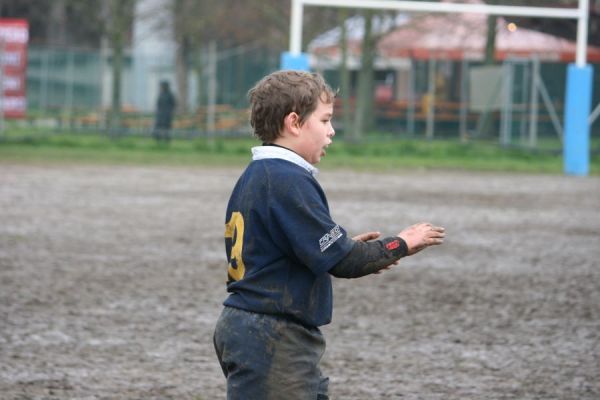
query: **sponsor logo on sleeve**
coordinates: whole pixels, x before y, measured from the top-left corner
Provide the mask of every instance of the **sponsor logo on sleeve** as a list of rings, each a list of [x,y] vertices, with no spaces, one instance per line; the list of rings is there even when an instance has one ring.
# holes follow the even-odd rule
[[[320,248],[321,252],[323,252],[339,239],[339,238],[343,236],[343,234],[339,225],[336,225],[335,227],[331,229],[331,231],[325,234],[319,241]]]

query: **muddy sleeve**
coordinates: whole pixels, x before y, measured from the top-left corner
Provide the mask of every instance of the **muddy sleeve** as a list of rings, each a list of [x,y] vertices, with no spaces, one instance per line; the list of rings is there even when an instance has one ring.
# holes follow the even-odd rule
[[[398,237],[391,237],[380,240],[367,242],[355,241],[353,248],[342,260],[329,270],[330,274],[339,278],[357,278],[374,273],[391,264],[401,258],[407,255],[408,249],[404,240]]]

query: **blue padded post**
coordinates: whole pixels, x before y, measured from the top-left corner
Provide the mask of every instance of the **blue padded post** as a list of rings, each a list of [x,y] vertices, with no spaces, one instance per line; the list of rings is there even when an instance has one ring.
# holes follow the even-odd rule
[[[591,66],[580,67],[571,63],[568,67],[564,122],[564,141],[563,145],[564,167],[564,172],[569,175],[587,176],[589,174],[590,152],[590,130],[589,117],[591,109],[592,91],[592,83],[593,71]]]
[[[282,70],[295,70],[308,71],[310,70],[309,63],[309,57],[307,53],[293,54],[289,52],[282,52],[280,59],[280,66]]]

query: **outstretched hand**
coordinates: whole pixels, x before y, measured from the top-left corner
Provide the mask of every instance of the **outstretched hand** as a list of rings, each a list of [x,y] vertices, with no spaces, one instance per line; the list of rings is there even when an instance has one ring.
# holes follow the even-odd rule
[[[443,243],[445,236],[445,228],[434,226],[430,223],[418,223],[405,229],[397,235],[406,242],[408,249],[408,255],[412,255],[422,250],[427,247],[435,245],[439,245]]]

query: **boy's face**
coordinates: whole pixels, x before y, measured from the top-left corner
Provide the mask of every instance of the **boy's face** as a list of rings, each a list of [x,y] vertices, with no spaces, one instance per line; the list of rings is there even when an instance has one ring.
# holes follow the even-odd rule
[[[301,130],[299,147],[297,149],[298,153],[307,161],[312,164],[317,164],[326,153],[326,147],[332,143],[332,138],[335,134],[331,121],[333,113],[333,104],[319,101],[318,105],[314,112],[308,117],[300,128]]]

